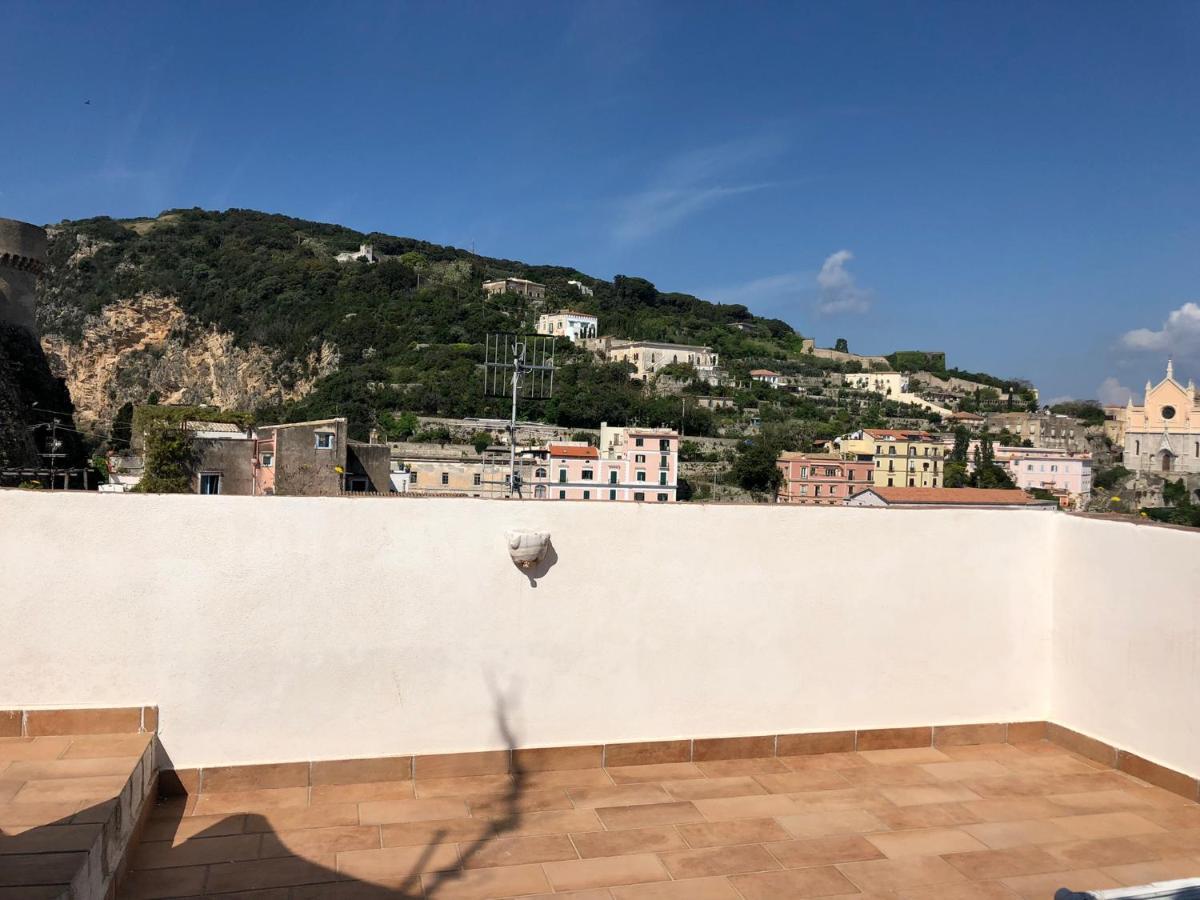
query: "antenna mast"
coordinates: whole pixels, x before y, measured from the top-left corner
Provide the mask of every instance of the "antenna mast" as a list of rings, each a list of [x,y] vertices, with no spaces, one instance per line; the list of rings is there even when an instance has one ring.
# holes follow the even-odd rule
[[[507,495],[520,497],[522,487],[516,464],[517,422],[518,401],[522,399],[533,401],[549,399],[553,393],[554,357],[554,338],[550,336],[527,336],[510,333],[498,333],[486,335],[484,373],[484,396],[511,398],[510,420],[508,425],[509,449],[509,475],[507,481]]]

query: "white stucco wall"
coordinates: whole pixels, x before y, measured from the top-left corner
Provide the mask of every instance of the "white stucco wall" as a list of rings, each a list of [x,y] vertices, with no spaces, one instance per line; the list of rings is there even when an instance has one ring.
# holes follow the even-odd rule
[[[0,707],[159,704],[162,743],[176,766],[449,751],[501,746],[495,723],[495,695],[504,695],[517,742],[526,746],[1046,718],[1050,710],[1050,615],[1056,515],[1025,511],[867,510],[813,507],[507,503],[499,501],[93,495],[0,491],[0,619],[4,624]],[[534,586],[508,559],[504,536],[510,526],[549,529],[558,560]],[[1114,531],[1102,560],[1127,556]],[[1160,588],[1181,586],[1165,574]]]
[[[1056,515],[1059,526],[1054,583],[1053,665],[1051,720],[1190,775],[1200,775],[1200,533],[1157,527]]]

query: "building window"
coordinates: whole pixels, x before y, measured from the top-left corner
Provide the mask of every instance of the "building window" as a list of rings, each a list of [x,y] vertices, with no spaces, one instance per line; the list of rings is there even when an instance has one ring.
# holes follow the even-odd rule
[[[666,453],[670,451],[670,439],[661,439],[659,442],[660,451]]]
[[[908,480],[908,484],[911,488],[915,483],[913,478],[909,478]]]
[[[887,486],[892,488],[893,484],[893,478],[889,477],[887,480]]]
[[[588,490],[584,490],[583,493],[583,499],[586,500],[590,499],[590,491]]]
[[[642,492],[635,492],[633,496],[634,501],[640,502],[645,500],[645,494]]]
[[[821,485],[816,485],[814,491],[814,496],[817,497],[821,496]]]
[[[636,480],[639,482],[646,482],[646,473],[643,469],[636,472]]]
[[[837,485],[831,485],[829,489],[830,495],[836,495],[838,491],[837,490]]]
[[[543,468],[537,468],[535,471],[535,478],[543,479],[547,477],[547,470]]]
[[[558,473],[558,479],[559,483],[566,483],[567,479],[567,471],[565,468],[561,468]]]
[[[317,432],[315,435],[315,449],[333,449],[335,437],[334,433],[326,432]]]
[[[847,473],[847,481],[855,481],[855,473],[853,469],[849,469]]]
[[[644,439],[638,436],[635,440],[635,447],[644,447]]]
[[[590,469],[583,469],[582,472],[582,480],[594,480],[594,471]]]
[[[664,472],[660,472],[659,481],[659,485],[667,485],[668,481],[668,473]]]
[[[657,502],[666,502],[668,499],[668,494],[664,493],[657,493]]]
[[[481,473],[474,473],[473,478],[473,485],[477,486],[481,485]]]
[[[618,473],[616,469],[609,471],[609,480],[608,478],[610,484],[616,484],[618,480]]]
[[[614,501],[617,499],[617,490],[609,490],[609,500]]]
[[[411,485],[416,485],[418,481],[418,472],[412,471],[410,474]]]
[[[559,490],[558,493],[558,498],[561,499],[566,499],[566,491],[564,490]]]
[[[896,450],[895,446],[892,446],[888,448],[889,455],[895,455],[896,451]]]
[[[441,485],[448,485],[449,481],[449,476],[448,472],[441,472]]]
[[[662,456],[660,459],[660,469],[669,469],[669,456]]]
[[[274,454],[271,452],[263,452],[260,457],[260,464],[264,467],[269,468],[273,466],[273,460]]]
[[[646,458],[644,454],[635,454],[635,463],[641,464],[645,463]]]
[[[199,493],[206,495],[215,495],[220,494],[220,486],[221,476],[217,473],[202,473],[199,477]]]
[[[799,486],[799,492],[800,496],[807,496],[808,489],[808,485],[803,484]]]
[[[807,466],[801,466],[799,472],[799,479],[807,479],[808,475],[808,470]]]

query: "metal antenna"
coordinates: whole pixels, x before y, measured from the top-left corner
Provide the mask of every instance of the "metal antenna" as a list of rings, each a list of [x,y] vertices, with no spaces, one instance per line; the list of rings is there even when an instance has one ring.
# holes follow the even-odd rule
[[[553,392],[554,362],[554,336],[528,336],[511,333],[496,333],[485,336],[484,396],[511,398],[511,410],[508,431],[510,449],[507,495],[521,497],[521,480],[517,472],[516,457],[518,400],[543,401],[551,398]]]

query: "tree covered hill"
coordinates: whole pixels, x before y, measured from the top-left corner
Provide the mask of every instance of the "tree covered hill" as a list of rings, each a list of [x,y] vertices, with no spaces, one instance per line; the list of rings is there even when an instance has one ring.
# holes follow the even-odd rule
[[[320,381],[302,401],[262,412],[286,418],[349,414],[358,432],[392,409],[447,415],[501,414],[503,405],[483,398],[479,374],[484,336],[489,332],[531,330],[538,312],[569,306],[599,315],[604,335],[709,344],[731,360],[786,360],[799,356],[800,337],[785,322],[755,317],[743,305],[710,303],[686,294],[660,292],[645,279],[618,276],[609,282],[566,268],[478,256],[461,249],[248,210],[171,210],[152,220],[116,220],[104,217],[63,222],[51,229],[51,266],[43,287],[43,331],[78,340],[91,317],[114,302],[145,294],[175,297],[191,323],[230,332],[239,344],[265,346],[283,359],[300,359],[331,342],[341,358],[338,371]],[[677,402],[663,403],[627,378],[623,366],[598,364],[572,346],[560,346],[559,391],[542,414],[565,425],[595,425],[601,418],[616,422],[678,419]],[[548,285],[544,307],[514,296],[484,298],[481,282],[503,276],[525,277]],[[336,262],[335,253],[355,249],[367,242],[387,258],[378,264]],[[573,279],[591,286],[595,296],[585,297],[566,282]]]
[[[645,279],[618,275],[608,282],[572,269],[478,256],[467,250],[248,210],[213,211],[169,210],[155,219],[116,220],[105,217],[63,222],[50,229],[50,266],[41,286],[41,332],[72,345],[75,364],[87,363],[88,333],[105,311],[140,297],[169,298],[185,314],[171,324],[171,342],[186,345],[214,329],[232,337],[234,347],[274,360],[269,376],[279,388],[257,411],[261,420],[297,420],[345,414],[356,437],[375,426],[394,434],[397,412],[452,416],[506,416],[506,403],[482,396],[481,367],[485,334],[500,331],[532,332],[538,313],[569,307],[598,315],[601,335],[710,345],[739,382],[737,408],[764,406],[773,418],[821,423],[815,434],[862,424],[842,406],[824,410],[818,402],[748,383],[748,370],[765,366],[788,374],[820,375],[848,367],[802,352],[801,337],[786,322],[754,316],[744,305],[711,303],[686,294],[660,291]],[[595,427],[599,422],[683,425],[689,434],[712,434],[718,425],[712,412],[658,393],[629,377],[627,364],[602,362],[580,348],[560,340],[554,398],[522,414],[570,427]],[[106,364],[121,371],[104,384],[109,413],[124,403],[154,401],[157,393],[146,385],[156,347],[139,347],[136,363],[112,350]],[[511,295],[487,298],[482,282],[509,275],[545,283],[548,297],[540,302]],[[336,254],[369,242],[384,261],[338,263]],[[331,354],[337,359],[309,386],[301,361]],[[119,342],[120,326],[108,325],[108,348]],[[193,388],[185,402],[212,403]],[[582,296],[570,280],[590,286],[593,296]],[[896,412],[879,407],[870,421]],[[704,394],[709,386],[694,382],[691,389]]]

